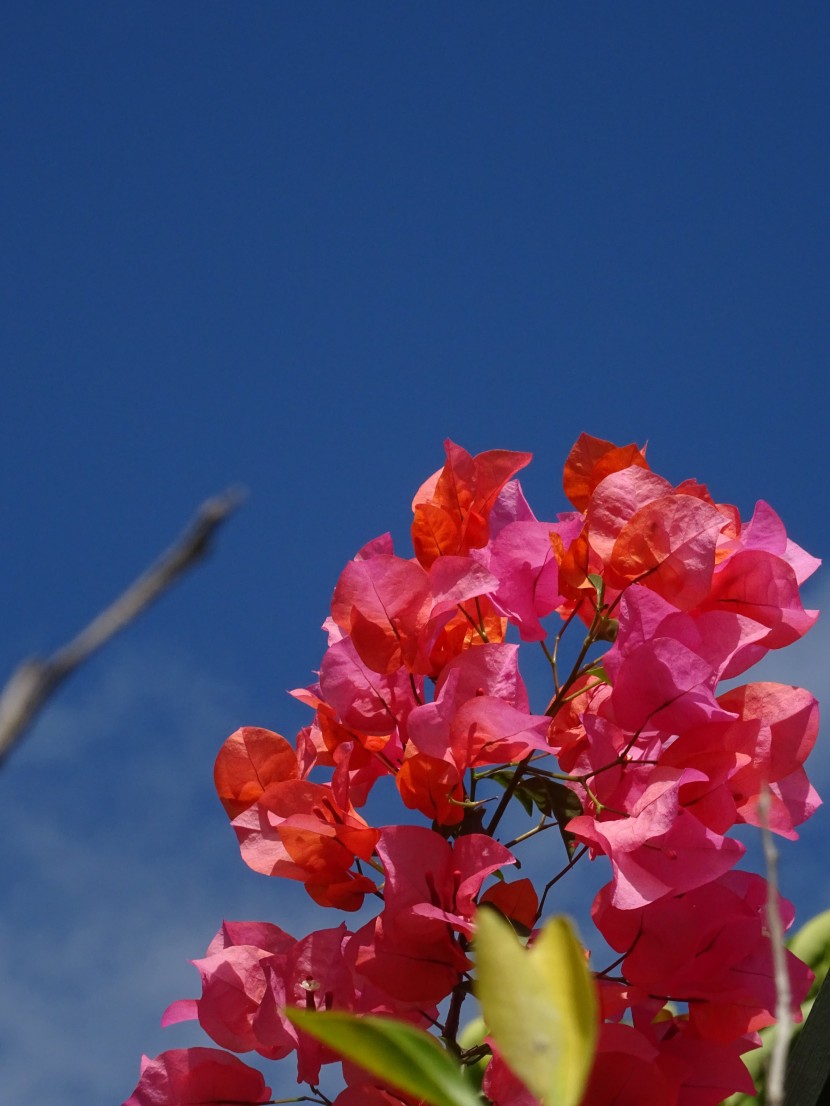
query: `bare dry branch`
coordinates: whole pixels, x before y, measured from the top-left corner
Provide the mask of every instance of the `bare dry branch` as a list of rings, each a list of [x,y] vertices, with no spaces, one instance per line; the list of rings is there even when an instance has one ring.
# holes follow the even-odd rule
[[[765,1099],[767,1106],[784,1106],[785,1096],[785,1077],[789,1047],[793,1031],[793,1020],[791,1010],[791,991],[779,902],[778,877],[778,854],[769,825],[770,798],[768,786],[764,785],[760,794],[758,808],[768,885],[767,890],[766,917],[772,950],[776,998],[776,1016],[777,1024],[768,1067],[765,1089]]]
[[[47,659],[31,658],[21,663],[13,673],[0,694],[0,766],[31,724],[50,696],[70,674],[149,606],[182,575],[205,555],[218,528],[243,500],[244,491],[232,488],[202,504],[195,517],[173,546],[164,553],[123,592],[112,604],[100,613],[78,635]]]

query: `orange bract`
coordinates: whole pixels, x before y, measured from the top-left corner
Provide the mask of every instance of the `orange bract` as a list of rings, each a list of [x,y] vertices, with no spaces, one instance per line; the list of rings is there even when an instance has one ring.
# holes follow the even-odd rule
[[[583,592],[592,592],[595,588],[587,579],[590,568],[590,548],[587,522],[579,535],[566,550],[560,536],[553,531],[550,536],[551,543],[559,568],[559,587],[561,594],[569,599],[579,601],[583,598]]]
[[[649,468],[644,451],[635,444],[616,447],[613,443],[582,433],[573,447],[565,463],[563,485],[566,496],[577,510],[583,511],[587,508],[592,492],[603,479],[612,473],[634,466]]]
[[[469,600],[459,604],[459,610],[440,631],[429,653],[429,675],[437,676],[441,669],[453,658],[467,649],[487,643],[493,644],[503,642],[507,631],[507,619],[495,610],[491,601],[486,596],[475,600]],[[483,637],[479,630],[479,626],[485,632]]]
[[[709,593],[715,561],[715,551],[718,534],[727,521],[718,510],[701,499],[687,495],[664,496],[641,507],[621,530],[614,544],[608,567],[609,573],[624,585],[637,580],[667,598],[679,609],[689,609],[704,600]]]
[[[226,740],[220,750],[215,763],[214,778],[218,795],[230,819],[234,818],[256,802],[269,784],[297,778],[298,772],[296,753],[287,740],[277,733],[258,727],[241,727]]]
[[[510,479],[531,460],[531,454],[504,450],[489,451],[473,457],[462,448],[447,440],[445,446],[447,457],[443,470],[424,484],[416,495],[413,504],[412,540],[418,561],[427,568],[441,555],[462,555],[471,549],[484,547],[489,539],[488,518],[499,492]]]
[[[317,712],[316,719],[326,750],[333,755],[336,749],[342,744],[348,742],[353,742],[360,746],[370,755],[381,752],[390,739],[390,735],[368,735],[344,725],[338,721],[332,708],[327,704],[321,702]]]
[[[418,810],[442,825],[455,825],[463,819],[464,808],[456,804],[464,799],[464,790],[455,767],[447,761],[434,758],[425,754],[419,753],[407,757],[396,778],[398,789],[404,804],[410,809]]]

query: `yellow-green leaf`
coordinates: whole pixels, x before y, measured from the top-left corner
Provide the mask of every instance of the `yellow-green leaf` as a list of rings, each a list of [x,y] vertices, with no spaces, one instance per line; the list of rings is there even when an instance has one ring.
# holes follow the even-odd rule
[[[546,1106],[579,1106],[593,1062],[598,1026],[596,990],[580,944],[568,920],[560,916],[549,921],[531,948],[524,948],[507,922],[496,912],[483,907],[477,914],[475,940],[478,996],[485,1021],[500,1056],[519,1080]]]
[[[433,1036],[409,1024],[387,1018],[352,1014],[344,1012],[316,1012],[287,1006],[284,1013],[294,1025],[374,1075],[383,1083],[400,1090],[431,1106],[482,1106],[482,1099],[456,1062]]]
[[[477,1016],[462,1029],[457,1039],[459,1047],[463,1050],[469,1050],[483,1048],[484,1052],[479,1059],[472,1062],[468,1060],[465,1066],[467,1076],[477,1089],[481,1089],[485,1072],[491,1060],[490,1050],[484,1043],[488,1031],[484,1020],[481,1016]]]

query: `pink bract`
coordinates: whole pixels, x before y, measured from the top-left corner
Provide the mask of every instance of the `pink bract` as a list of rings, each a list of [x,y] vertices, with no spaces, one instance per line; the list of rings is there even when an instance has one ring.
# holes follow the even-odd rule
[[[262,1075],[229,1053],[210,1048],[170,1049],[152,1060],[146,1056],[142,1058],[139,1084],[122,1106],[224,1106],[228,1103],[262,1104],[271,1100],[271,1089],[266,1085]]]

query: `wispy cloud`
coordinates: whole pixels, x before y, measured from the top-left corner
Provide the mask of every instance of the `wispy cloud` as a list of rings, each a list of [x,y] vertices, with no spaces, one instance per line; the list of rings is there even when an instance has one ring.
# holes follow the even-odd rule
[[[279,885],[247,870],[212,791],[211,768],[217,746],[242,713],[241,692],[198,673],[186,657],[119,648],[55,702],[0,779],[0,829],[4,842],[4,899],[0,928],[0,1057],[7,1100],[68,1105],[121,1102],[136,1082],[140,1055],[186,1044],[209,1043],[196,1026],[159,1029],[160,1013],[171,1000],[198,992],[198,978],[188,959],[200,956],[224,917],[269,919],[298,934],[322,923],[300,887]],[[290,1088],[294,1075],[287,1066],[281,1077]]]

